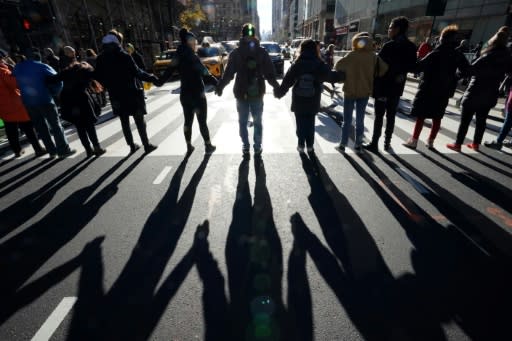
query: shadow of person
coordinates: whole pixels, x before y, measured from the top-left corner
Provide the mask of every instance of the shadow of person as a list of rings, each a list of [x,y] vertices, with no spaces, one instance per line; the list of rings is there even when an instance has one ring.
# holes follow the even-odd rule
[[[6,180],[0,184],[0,188],[5,187],[0,192],[0,197],[3,197],[10,193],[19,188],[23,185],[34,179],[48,170],[60,162],[61,160],[57,159],[55,160],[47,159],[33,166],[26,170],[21,172],[14,177],[10,179]]]
[[[289,256],[288,269],[288,311],[290,320],[292,323],[292,327],[295,331],[296,341],[314,341],[314,334],[311,291],[308,276],[306,265],[306,259],[307,245],[304,240],[296,236],[296,231],[301,231],[305,225],[300,215],[297,213],[290,218],[292,232],[294,236],[293,246]]]
[[[363,157],[362,159],[379,180],[374,179],[363,167],[348,155],[346,158],[358,173],[365,179],[403,228],[415,248],[411,252],[411,259],[416,275],[406,274],[397,278],[397,290],[402,298],[400,311],[404,324],[415,339],[445,339],[444,332],[439,325],[458,324],[471,339],[480,339],[487,331],[487,336],[496,335],[495,331],[502,331],[501,317],[493,313],[491,306],[503,308],[506,304],[497,304],[496,297],[504,298],[504,285],[500,281],[511,282],[500,272],[498,263],[484,253],[460,231],[460,227],[450,224],[444,227],[391,181],[388,176],[371,161]],[[426,184],[437,192],[428,191],[422,186],[423,194],[430,202],[434,203],[445,197],[444,193],[438,192],[428,183]],[[389,166],[402,176],[412,181],[390,160]],[[490,287],[497,291],[496,295]]]
[[[394,308],[397,304],[393,289],[394,279],[377,246],[361,219],[348,200],[336,187],[318,158],[312,154],[309,159],[303,155],[302,163],[311,188],[311,193],[308,198],[327,243],[340,262],[343,269],[334,267],[334,263],[324,251],[315,258],[312,254],[315,264],[324,278],[334,291],[358,330],[368,340],[375,340],[398,339],[404,332],[404,328],[401,323]],[[294,226],[305,227],[301,219]]]
[[[101,207],[116,194],[118,186],[138,164],[142,158],[136,160],[124,170],[112,181],[91,198],[89,198],[115,171],[121,167],[126,160],[126,158],[117,163],[100,177],[92,184],[73,193],[38,221],[0,245],[0,288],[4,307],[0,316],[1,323],[14,312],[8,307],[17,305],[15,300],[24,300],[15,295],[16,291],[49,259],[81,231],[95,216]]]
[[[203,224],[198,226],[195,236],[194,247],[195,259],[198,272],[204,288],[202,298],[205,327],[204,341],[228,340],[228,304],[225,292],[225,281],[218,264],[209,249],[208,237],[209,231],[209,222],[205,221]]]
[[[78,329],[72,331],[73,335],[86,335],[89,340],[100,338],[110,340],[147,340],[158,323],[170,300],[186,277],[193,265],[193,253],[188,254],[167,280],[156,290],[159,282],[169,260],[173,254],[190,215],[195,197],[196,191],[206,169],[209,159],[207,154],[196,171],[178,201],[178,197],[188,158],[184,159],[176,171],[165,194],[146,221],[136,245],[126,264],[118,277],[108,292],[100,299],[92,300],[86,296],[78,298],[87,301],[90,308],[91,314],[76,313],[76,318],[94,315],[99,316],[100,322],[97,329],[87,329],[90,324],[88,320],[78,321],[73,325]]]
[[[420,151],[418,151],[421,155],[439,167],[452,174],[452,176],[463,184],[477,192],[480,195],[486,198],[511,213],[512,213],[512,205],[509,204],[512,202],[512,190],[508,187],[498,182],[485,174],[480,173],[469,167],[437,151],[433,152],[439,157],[451,163],[465,172],[457,172],[440,161]]]
[[[254,195],[254,204],[251,206],[251,197],[248,180],[249,166],[249,160],[243,160],[239,168],[239,178],[235,203],[233,209],[233,219],[229,229],[225,252],[228,269],[228,280],[231,300],[229,308],[229,318],[231,322],[231,329],[229,335],[229,340],[295,340],[293,332],[289,327],[287,316],[282,299],[282,274],[283,270],[282,247],[275,225],[271,200],[266,184],[266,174],[262,158],[256,158],[254,162],[256,177]]]
[[[0,212],[0,239],[22,225],[44,209],[51,201],[57,192],[90,165],[96,159],[84,159],[66,170],[66,173],[59,176],[46,183],[36,191],[11,204]]]

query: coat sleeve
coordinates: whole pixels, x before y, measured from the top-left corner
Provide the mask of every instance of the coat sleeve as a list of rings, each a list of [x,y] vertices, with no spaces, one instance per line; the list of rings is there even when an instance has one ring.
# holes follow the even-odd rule
[[[180,61],[178,56],[174,57],[176,58],[172,58],[170,65],[168,66],[164,72],[159,78],[158,82],[154,84],[157,85],[164,84],[174,73],[177,68],[178,68]]]
[[[279,83],[277,81],[276,76],[275,69],[270,56],[266,50],[262,50],[263,62],[262,69],[264,78],[268,81],[270,85],[275,88],[279,87]]]
[[[281,84],[276,92],[277,96],[280,98],[284,96],[288,91],[295,83],[296,82],[297,64],[293,64],[288,70],[285,75]]]
[[[218,83],[217,87],[222,90],[228,84],[233,80],[234,76],[237,71],[239,55],[239,51],[238,50],[234,50],[230,55],[224,74],[221,79]]]
[[[378,55],[377,57],[377,62],[379,66],[379,71],[377,75],[378,77],[382,77],[387,73],[389,69],[389,65],[383,60]]]

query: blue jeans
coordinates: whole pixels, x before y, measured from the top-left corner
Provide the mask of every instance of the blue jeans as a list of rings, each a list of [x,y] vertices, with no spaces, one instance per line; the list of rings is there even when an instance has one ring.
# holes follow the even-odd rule
[[[508,111],[506,114],[506,117],[503,125],[500,131],[500,133],[497,139],[498,144],[499,143],[503,143],[503,142],[507,136],[510,131],[512,127],[512,111]]]
[[[59,118],[57,108],[54,103],[47,104],[38,106],[26,107],[28,113],[39,136],[43,142],[47,150],[51,154],[57,154],[61,155],[66,153],[70,149]],[[55,144],[50,136],[53,135],[55,142]]]
[[[360,99],[344,99],[344,119],[343,123],[342,132],[341,144],[347,145],[351,129],[352,124],[353,114],[354,107],[356,107],[356,135],[355,146],[361,146],[364,134],[364,121],[365,113],[369,98],[362,98]]]
[[[249,148],[250,146],[248,130],[248,125],[249,115],[251,114],[253,118],[254,128],[254,149],[258,149],[261,148],[262,142],[262,136],[263,130],[262,123],[263,103],[263,99],[257,99],[255,100],[237,100],[237,109],[239,117],[239,130],[240,136],[242,140],[244,148]]]

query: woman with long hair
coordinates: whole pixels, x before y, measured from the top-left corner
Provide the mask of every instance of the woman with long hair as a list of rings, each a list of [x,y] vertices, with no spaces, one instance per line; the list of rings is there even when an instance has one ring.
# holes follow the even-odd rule
[[[205,154],[212,154],[217,148],[211,143],[209,131],[207,124],[207,103],[205,93],[205,87],[204,80],[217,86],[217,79],[211,75],[207,68],[202,64],[196,53],[197,40],[194,34],[185,29],[181,29],[179,33],[181,44],[177,50],[177,58],[173,58],[172,63],[160,78],[154,84],[158,86],[162,86],[168,78],[172,76],[177,69],[181,80],[180,101],[182,105],[185,118],[184,127],[184,134],[187,147],[187,154],[190,154],[196,149],[192,144],[192,126],[195,114],[197,117],[201,134],[205,144]]]
[[[506,74],[512,72],[512,57],[507,47],[509,35],[509,27],[502,27],[489,41],[488,46],[470,68],[471,80],[469,85],[463,96],[461,119],[455,143],[448,144],[447,148],[460,152],[470,125],[472,119],[476,114],[476,127],[473,142],[466,145],[469,148],[478,151],[486,128],[486,121],[490,111],[497,103],[500,85]]]

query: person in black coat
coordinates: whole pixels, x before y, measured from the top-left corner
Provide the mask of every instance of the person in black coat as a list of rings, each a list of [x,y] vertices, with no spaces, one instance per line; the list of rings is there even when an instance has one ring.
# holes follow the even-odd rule
[[[470,83],[463,96],[462,105],[461,119],[455,143],[446,145],[448,148],[460,152],[470,124],[474,115],[476,115],[476,127],[473,142],[468,144],[467,147],[474,150],[478,150],[483,138],[486,127],[486,121],[490,111],[497,103],[501,83],[504,79],[506,74],[512,74],[512,57],[507,47],[509,35],[509,31],[508,27],[503,27],[489,40],[488,47],[482,51],[482,55],[471,66],[469,70],[472,77]]]
[[[200,61],[199,57],[195,53],[197,41],[194,34],[185,29],[181,29],[179,33],[181,41],[181,45],[177,48],[177,58],[173,58],[171,64],[166,70],[155,85],[161,86],[178,70],[181,80],[180,99],[183,109],[185,119],[184,126],[184,134],[187,147],[187,154],[189,155],[193,152],[195,148],[192,144],[192,127],[195,114],[196,115],[205,145],[205,152],[209,154],[213,153],[217,148],[211,143],[209,131],[207,124],[207,105],[204,80],[215,86],[218,84],[217,80]]]
[[[384,149],[389,150],[394,129],[396,112],[399,104],[400,98],[402,96],[407,78],[407,73],[414,70],[417,58],[415,44],[410,41],[406,36],[409,25],[408,19],[404,17],[397,17],[392,20],[388,30],[388,35],[391,40],[384,44],[378,55],[389,67],[388,72],[382,77],[375,78],[374,90],[375,106],[375,117],[372,141],[364,147],[367,149],[376,152],[378,151],[378,144],[382,131],[384,114],[386,118],[385,140]]]
[[[304,153],[306,145],[308,153],[314,153],[315,116],[320,110],[320,104],[323,87],[323,82],[329,82],[333,83],[339,81],[342,77],[339,73],[332,71],[330,67],[319,57],[315,41],[309,39],[302,42],[300,55],[287,72],[280,87],[276,88],[274,93],[277,98],[282,98],[293,85],[291,111],[295,112],[296,122],[296,132],[298,140],[298,145],[297,149],[300,153]]]
[[[141,53],[135,49],[134,45],[130,43],[128,43],[126,47],[126,50],[128,53],[134,60],[136,64],[140,69],[145,70],[146,70],[146,68],[143,57]]]
[[[416,117],[416,123],[412,137],[403,146],[413,149],[416,149],[419,137],[424,124],[425,119],[432,119],[432,127],[427,143],[428,149],[434,149],[434,141],[440,129],[441,121],[444,116],[449,100],[454,95],[458,81],[457,70],[464,75],[468,70],[469,64],[463,53],[456,49],[456,37],[458,33],[458,28],[455,24],[447,27],[442,31],[440,39],[440,45],[424,58],[417,63],[417,72],[423,72],[418,91],[413,102],[411,114]]]
[[[140,81],[155,82],[159,81],[157,77],[149,74],[137,67],[132,57],[121,48],[122,39],[122,35],[116,31],[112,31],[102,39],[103,46],[103,50],[97,58],[96,63],[97,65],[95,74],[95,78],[108,90],[114,115],[119,116],[126,141],[130,148],[132,153],[141,147],[134,143],[131,131],[129,117],[133,116],[138,131],[146,153],[149,153],[158,147],[150,144],[146,129],[146,124],[144,118],[146,114],[146,106],[144,98],[144,90]]]
[[[61,105],[61,115],[63,119],[74,124],[81,142],[85,149],[88,157],[95,155],[99,156],[105,153],[105,149],[101,148],[96,131],[95,126],[98,117],[101,112],[101,107],[97,105],[92,97],[91,90],[92,92],[94,87],[96,91],[101,91],[99,84],[94,81],[94,68],[89,64],[85,62],[78,62],[75,58],[69,65],[57,75],[52,77],[51,81],[63,81],[63,88],[60,95]]]

